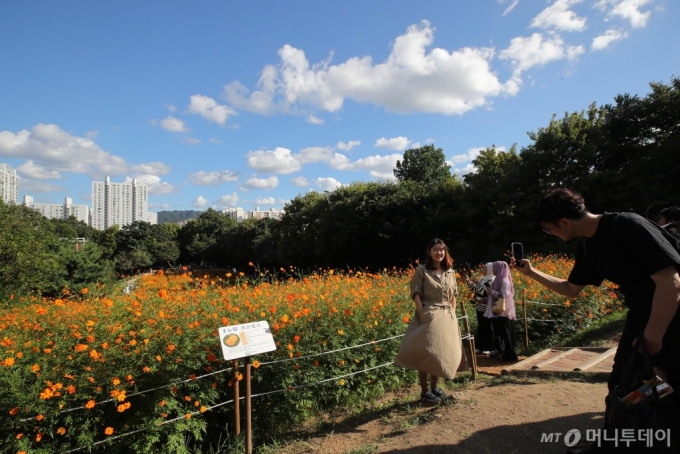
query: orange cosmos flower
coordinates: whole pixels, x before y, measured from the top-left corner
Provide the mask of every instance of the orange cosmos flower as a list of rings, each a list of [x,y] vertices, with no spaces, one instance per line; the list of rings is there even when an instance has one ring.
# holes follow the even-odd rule
[[[84,287],[81,291],[81,294],[85,295],[86,294],[87,294],[89,290],[88,289],[86,286],[85,289]]]
[[[18,407],[16,407],[12,408],[9,412],[9,414],[13,416],[17,414],[19,410]]]
[[[63,435],[67,432],[66,431],[65,427],[61,427],[57,430],[57,434],[62,435]]]
[[[15,364],[15,359],[10,357],[11,358],[6,358],[4,361],[4,365],[7,367],[9,367]]]
[[[114,433],[114,429],[111,427],[107,427],[104,432],[106,434],[104,435],[110,436]]]
[[[253,367],[257,369],[258,368],[260,367],[260,362],[258,360],[254,360],[252,364]]]
[[[43,434],[42,433],[38,433],[36,436],[36,442],[40,442],[43,436]]]
[[[38,373],[36,372],[40,371],[40,366],[37,364],[35,364],[31,366],[31,371],[35,373]]]
[[[96,404],[94,400],[90,400],[85,404],[85,408],[88,409],[92,409]]]
[[[207,410],[208,409],[204,406],[201,406],[200,411],[202,413],[206,412]]]

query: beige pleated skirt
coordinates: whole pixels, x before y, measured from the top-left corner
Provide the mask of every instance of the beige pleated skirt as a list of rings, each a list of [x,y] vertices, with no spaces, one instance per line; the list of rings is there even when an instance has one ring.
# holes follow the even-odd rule
[[[411,319],[394,363],[398,366],[420,371],[439,377],[450,379],[455,378],[456,372],[468,370],[467,359],[463,347],[458,322],[456,317],[450,306],[439,306],[425,305],[422,310],[422,319],[416,315]]]

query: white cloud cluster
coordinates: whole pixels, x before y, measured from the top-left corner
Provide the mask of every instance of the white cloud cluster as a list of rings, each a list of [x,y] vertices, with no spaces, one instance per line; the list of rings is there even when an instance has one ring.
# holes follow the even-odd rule
[[[95,178],[100,178],[106,175],[119,175],[127,172],[129,165],[124,159],[103,150],[90,138],[75,136],[64,131],[54,124],[37,124],[29,130],[22,130],[16,133],[8,131],[0,131],[0,156],[7,158],[16,158],[27,159],[26,163],[18,166],[17,170],[20,174],[30,178],[44,179],[61,178],[60,172],[87,174]]]
[[[344,185],[337,180],[331,177],[320,177],[315,179],[314,178],[314,182],[318,188],[324,191],[331,192]]]
[[[390,111],[403,113],[416,112],[429,112],[447,114],[460,114],[488,103],[488,98],[505,94],[515,94],[517,87],[515,82],[501,83],[489,65],[494,53],[492,48],[464,48],[452,51],[440,48],[430,48],[434,40],[434,28],[426,20],[417,25],[411,25],[404,34],[396,38],[390,54],[384,62],[375,64],[370,56],[354,57],[336,65],[330,64],[330,58],[311,66],[303,50],[285,44],[278,52],[280,64],[264,66],[256,90],[251,93],[242,83],[235,81],[225,86],[224,97],[235,108],[263,114],[281,113],[300,113],[308,109],[318,109],[330,112],[339,110],[346,99],[382,106]],[[316,122],[313,117],[308,115],[308,121]]]
[[[224,183],[237,181],[240,175],[240,172],[234,172],[226,170],[222,171],[213,171],[211,172],[201,171],[188,175],[193,184],[200,186],[209,186],[207,185],[217,186]]]
[[[383,156],[377,155],[359,159],[355,161],[351,161],[344,155],[336,152],[333,157],[329,162],[332,168],[343,171],[349,170],[353,171],[364,170],[368,170],[370,176],[377,179],[392,180],[394,179],[393,169],[396,167],[396,161],[403,158],[403,154],[394,154]]]
[[[171,193],[176,191],[176,188],[167,182],[162,182],[160,177],[155,175],[147,174],[136,174],[132,177],[126,177],[123,183],[132,183],[133,179],[136,179],[139,184],[143,184],[147,185],[149,194],[154,195],[163,195]]]
[[[228,106],[219,104],[213,99],[207,96],[198,94],[190,97],[189,113],[199,114],[207,120],[221,125],[225,124],[229,116],[238,115],[238,112]]]
[[[503,11],[502,16],[504,16],[511,12],[519,3],[519,0],[511,0],[509,6]],[[502,4],[509,0],[499,0],[499,3]]]
[[[627,37],[627,33],[619,30],[612,29],[608,29],[605,33],[597,36],[593,39],[591,47],[593,51],[597,51],[605,49],[615,42]]]
[[[171,169],[167,165],[161,162],[149,162],[147,163],[143,163],[138,165],[134,165],[130,167],[130,171],[137,173],[144,174],[163,175],[167,175]]]
[[[449,162],[452,164],[457,164],[459,163],[472,161],[478,157],[481,151],[485,149],[485,147],[477,147],[469,149],[466,153],[459,154],[452,156]]]
[[[239,201],[238,193],[234,192],[231,195],[229,194],[224,195],[217,199],[215,203],[216,207],[222,209],[230,207],[236,207]]]
[[[403,151],[411,144],[411,140],[406,137],[402,136],[398,136],[398,137],[387,139],[384,137],[379,138],[374,145],[376,147],[389,149],[399,151]]]
[[[274,197],[258,197],[255,202],[259,205],[275,205],[276,201]]]
[[[566,57],[572,60],[576,58],[586,50],[583,46],[567,46],[559,35],[547,36],[547,37],[540,33],[534,33],[529,37],[517,37],[512,39],[509,47],[500,52],[499,58],[511,61],[514,67],[515,77],[519,77],[521,73],[535,66],[542,66],[550,62],[562,59]]]
[[[190,130],[186,126],[184,121],[168,115],[169,116],[160,121],[160,124],[162,128],[170,132],[187,132]]]
[[[650,11],[641,12],[640,8],[652,2],[650,0],[600,0],[594,5],[602,10],[607,11],[608,18],[617,17],[628,21],[633,28],[641,28],[646,26],[651,13]]]
[[[192,206],[199,208],[205,207],[207,205],[208,201],[201,195],[200,195],[192,202]]]
[[[346,143],[342,141],[339,141],[336,146],[337,149],[345,151],[349,151],[355,147],[360,145],[362,141],[349,141]]]
[[[308,186],[309,184],[308,179],[303,176],[297,176],[299,177],[292,178],[290,181],[292,185],[297,187]]]
[[[532,21],[530,25],[532,27],[572,32],[583,32],[586,28],[586,18],[580,17],[574,12],[569,9],[572,5],[577,4],[582,2],[582,0],[556,0],[554,3],[539,13]]]
[[[239,186],[239,189],[243,191],[247,191],[251,189],[256,190],[268,190],[276,188],[280,182],[276,176],[273,176],[268,178],[260,178],[254,177],[247,179],[244,183]]]

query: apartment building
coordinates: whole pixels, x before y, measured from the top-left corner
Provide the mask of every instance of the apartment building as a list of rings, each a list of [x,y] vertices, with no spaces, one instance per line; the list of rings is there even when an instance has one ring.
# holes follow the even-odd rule
[[[0,199],[7,204],[18,204],[18,180],[16,170],[11,168],[8,164],[0,163]]]
[[[74,205],[72,199],[66,196],[63,204],[39,203],[35,203],[33,197],[28,195],[24,195],[23,204],[38,211],[44,216],[50,219],[66,219],[71,216],[75,216],[77,220],[90,224],[90,218],[89,207],[86,205]]]
[[[92,186],[92,227],[101,230],[117,225],[122,227],[137,221],[149,222],[148,201],[148,190],[146,185],[137,183],[137,179],[133,179],[132,183],[113,183],[107,175],[105,182],[93,181]]]

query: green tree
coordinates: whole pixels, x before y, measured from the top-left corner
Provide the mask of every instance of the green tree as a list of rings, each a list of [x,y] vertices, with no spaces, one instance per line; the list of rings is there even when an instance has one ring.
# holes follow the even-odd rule
[[[0,301],[7,301],[10,293],[23,294],[49,287],[59,270],[60,262],[56,252],[58,240],[48,220],[35,210],[19,205],[8,205],[0,200]]]
[[[60,266],[51,283],[43,289],[46,293],[58,294],[65,287],[79,292],[84,288],[99,284],[105,286],[112,284],[115,280],[114,265],[113,261],[105,258],[100,247],[95,242],[87,242],[81,246],[71,241],[61,239],[56,248],[59,258]]]
[[[216,211],[210,208],[196,219],[188,222],[180,230],[177,236],[181,255],[182,262],[196,262],[207,261],[224,265],[224,258],[220,250],[220,245],[224,240],[228,231],[237,226],[237,220]]]
[[[415,181],[429,186],[433,186],[441,183],[451,178],[450,167],[446,162],[445,156],[441,148],[435,149],[434,145],[430,144],[419,148],[411,149],[404,151],[403,160],[396,162],[396,167],[393,171],[395,178],[399,181]]]

